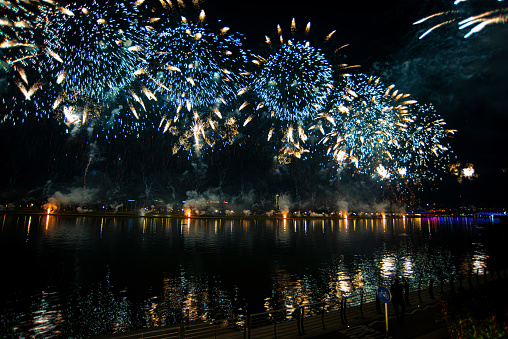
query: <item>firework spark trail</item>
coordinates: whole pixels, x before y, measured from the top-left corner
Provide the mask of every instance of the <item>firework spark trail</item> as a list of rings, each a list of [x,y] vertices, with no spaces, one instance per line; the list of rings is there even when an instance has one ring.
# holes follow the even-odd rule
[[[46,7],[51,7],[51,4],[40,4],[35,1],[2,1],[0,4],[0,12],[2,16],[0,19],[0,47],[2,50],[2,66],[6,69],[16,69],[17,63],[26,68],[30,63],[30,59],[36,57],[38,53],[38,47],[35,41],[37,33],[34,29],[36,19],[40,10]]]
[[[31,114],[41,119],[44,114],[42,110],[34,114],[29,112],[24,107],[26,101],[30,101],[28,108],[38,104],[37,98],[45,81],[38,72],[39,70],[36,60],[41,57],[51,57],[52,50],[40,44],[38,38],[41,33],[37,26],[37,20],[41,12],[58,8],[57,2],[42,2],[26,0],[27,1],[0,1],[0,62],[1,68],[11,80],[7,83],[8,89],[5,91],[11,95],[3,97],[4,111],[2,121],[10,121],[15,124],[23,121]]]
[[[497,1],[497,6],[503,6],[503,7],[494,9],[490,8],[486,11],[484,7],[481,9],[479,14],[472,15],[467,17],[461,15],[462,11],[456,10],[441,12],[433,14],[414,22],[414,25],[421,24],[436,17],[454,15],[458,15],[458,16],[435,25],[420,35],[419,39],[422,39],[436,29],[445,25],[452,23],[457,22],[460,30],[468,28],[470,29],[464,36],[465,39],[472,35],[481,31],[487,26],[495,24],[505,24],[508,20],[508,8],[504,5],[499,4],[503,1]],[[453,5],[457,5],[462,2],[467,2],[467,0],[456,0]]]

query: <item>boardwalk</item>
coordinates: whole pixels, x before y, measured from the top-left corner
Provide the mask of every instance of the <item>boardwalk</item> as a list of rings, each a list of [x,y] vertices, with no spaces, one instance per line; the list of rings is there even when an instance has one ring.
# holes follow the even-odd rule
[[[236,338],[241,339],[274,338],[385,338],[384,304],[380,304],[382,312],[377,309],[375,302],[370,302],[360,306],[347,307],[343,310],[338,309],[328,310],[321,304],[307,305],[304,317],[297,320],[282,321],[285,317],[284,311],[279,311],[256,314],[249,317],[222,320],[211,323],[183,324],[161,328],[146,329],[122,334],[96,337],[101,338],[129,339],[148,338],[152,339],[165,338],[181,339],[186,338]],[[404,326],[396,321],[392,305],[388,305],[390,337],[395,338],[413,338],[417,337],[426,338],[447,338],[443,323],[437,317],[439,309],[439,299],[442,294],[452,292],[458,289],[470,289],[489,281],[508,280],[508,270],[482,276],[475,276],[452,281],[448,281],[434,285],[432,291],[428,288],[410,292],[409,296],[410,306],[407,307]]]

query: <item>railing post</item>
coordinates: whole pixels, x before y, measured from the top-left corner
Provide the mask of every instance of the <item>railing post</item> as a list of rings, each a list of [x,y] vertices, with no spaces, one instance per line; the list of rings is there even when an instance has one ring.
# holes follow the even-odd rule
[[[360,298],[361,298],[360,303],[360,310],[362,320],[364,318],[363,311],[363,300],[364,296],[363,293],[363,289],[362,287]]]
[[[346,314],[347,308],[347,298],[345,297],[343,297],[344,303],[344,321],[346,325],[347,323],[347,318]]]
[[[277,320],[279,317],[279,313],[276,311],[275,311],[273,319],[273,332],[274,338],[277,338]]]
[[[431,278],[429,284],[429,294],[431,299],[434,299],[433,288],[434,280],[435,279]]]
[[[274,338],[277,338],[277,313],[276,310],[274,314],[276,315],[273,317],[274,325]]]
[[[305,334],[304,326],[305,310],[305,306],[301,306],[301,327],[302,335]]]
[[[322,311],[322,326],[324,330],[325,328],[325,316],[326,308],[326,304],[327,303],[323,302]]]
[[[251,335],[251,315],[249,312],[247,315],[247,325],[246,327],[247,339],[250,339]]]
[[[421,293],[421,277],[419,278],[418,287],[418,297],[421,305],[422,302]]]
[[[180,324],[179,327],[178,335],[179,339],[184,339],[185,337],[185,328],[183,324]]]
[[[296,321],[297,325],[298,333],[299,336],[303,334],[302,329],[302,319],[301,321],[302,316],[301,311],[302,311],[300,306],[297,306],[295,311],[296,313]]]
[[[243,330],[243,339],[247,339],[247,318],[245,315],[244,320],[243,325],[244,323]]]
[[[345,324],[344,317],[344,307],[343,298],[341,298],[340,311],[341,323],[344,324]]]

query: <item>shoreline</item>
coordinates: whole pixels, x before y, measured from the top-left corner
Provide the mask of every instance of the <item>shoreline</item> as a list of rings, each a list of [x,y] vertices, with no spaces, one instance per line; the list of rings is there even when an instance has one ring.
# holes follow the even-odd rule
[[[0,214],[9,215],[28,215],[51,216],[65,217],[69,216],[76,217],[95,217],[99,218],[108,217],[135,218],[164,218],[187,219],[267,219],[294,220],[303,220],[307,219],[322,220],[338,220],[385,219],[401,219],[406,218],[410,219],[419,218],[471,218],[486,219],[493,218],[504,219],[503,216],[494,214],[488,216],[471,214],[434,214],[430,213],[386,214],[376,213],[376,215],[350,215],[345,216],[339,215],[315,215],[291,216],[278,213],[274,215],[247,215],[233,214],[229,215],[221,213],[219,214],[204,214],[200,215],[194,214],[188,216],[183,213],[153,213],[125,212],[98,212],[94,211],[86,212],[54,212],[26,210],[2,210]]]

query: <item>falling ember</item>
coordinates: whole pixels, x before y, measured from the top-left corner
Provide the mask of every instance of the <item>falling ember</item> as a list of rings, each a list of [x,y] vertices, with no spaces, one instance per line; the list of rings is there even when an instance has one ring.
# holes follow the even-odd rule
[[[253,119],[253,115],[252,115],[248,117],[245,121],[243,125],[244,127]]]
[[[268,142],[271,138],[273,134],[275,128],[273,127],[271,127],[268,134],[268,140],[267,138]]]
[[[435,25],[422,34],[419,38],[420,40],[434,30],[444,25],[457,22],[458,20],[459,31],[468,28],[469,32],[463,36],[467,38],[474,34],[479,32],[487,26],[494,24],[505,24],[508,20],[508,15],[506,14],[508,9],[505,7],[495,9],[489,10],[469,17],[464,19],[460,16],[461,11],[456,10],[432,14],[414,23],[414,25],[420,24],[430,19],[444,15],[453,15],[451,19],[439,23]],[[466,0],[456,0],[453,5],[457,5]],[[502,2],[502,0],[498,0],[498,2]]]
[[[240,107],[238,110],[240,111],[241,110],[246,107],[249,103],[250,102],[245,101]]]
[[[132,103],[129,100],[128,105],[131,111],[137,120],[139,120],[139,117]]]

